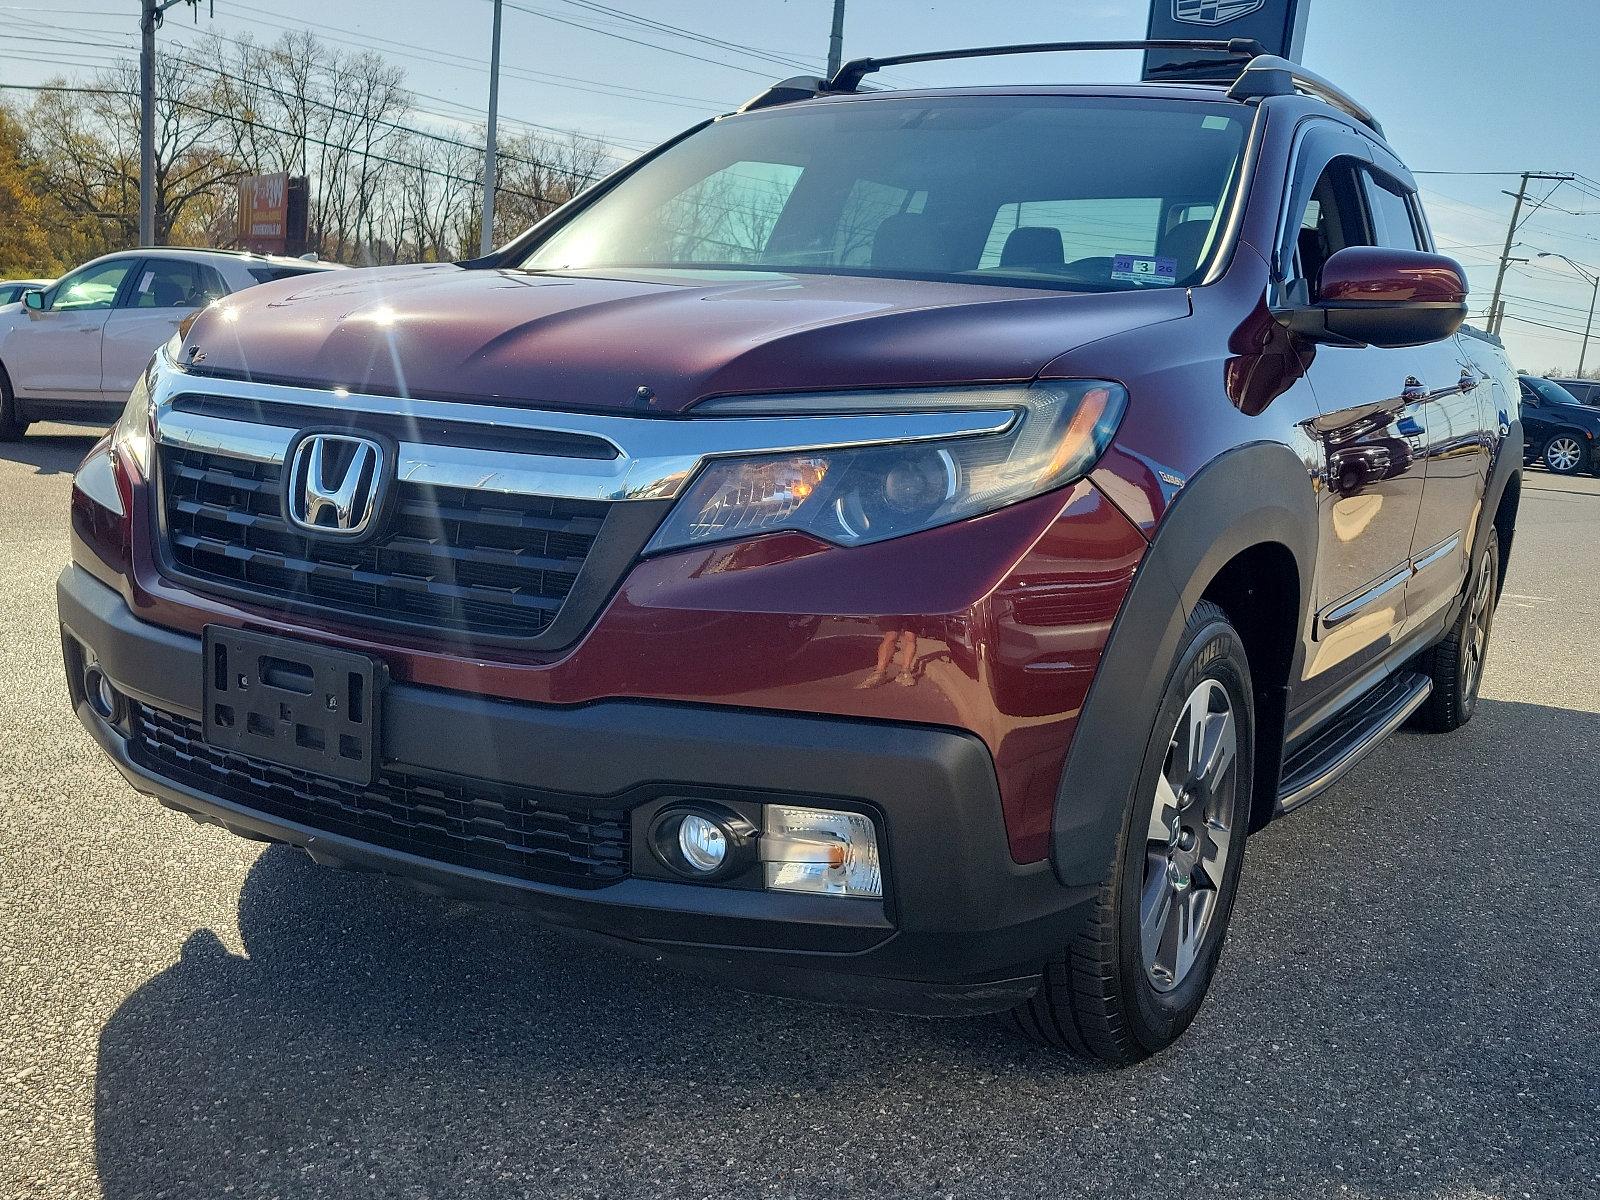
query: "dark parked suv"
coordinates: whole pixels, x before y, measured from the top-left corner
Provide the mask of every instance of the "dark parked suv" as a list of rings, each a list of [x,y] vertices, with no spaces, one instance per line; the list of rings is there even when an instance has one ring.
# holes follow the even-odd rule
[[[117,428],[82,464],[73,494],[73,557],[58,586],[69,691],[81,719],[136,789],[244,836],[302,847],[320,863],[393,872],[460,894],[520,902],[541,920],[776,992],[922,1012],[1009,1012],[1028,1035],[1120,1064],[1172,1043],[1195,1015],[1217,965],[1249,833],[1313,797],[1405,721],[1446,732],[1472,716],[1524,466],[1515,378],[1498,343],[1462,329],[1467,287],[1458,264],[1436,254],[1412,178],[1367,112],[1325,81],[1238,43],[1193,43],[1195,52],[1238,56],[1235,82],[865,92],[866,59],[824,81],[792,80],[625,167],[488,259],[266,284],[210,308],[153,360]]]
[[[1562,387],[1581,404],[1593,407],[1600,407],[1600,380],[1592,379],[1553,377],[1551,381]]]
[[[1586,405],[1566,386],[1549,379],[1524,374],[1518,376],[1526,463],[1540,462],[1555,474],[1575,474],[1586,471],[1600,475],[1600,410]]]

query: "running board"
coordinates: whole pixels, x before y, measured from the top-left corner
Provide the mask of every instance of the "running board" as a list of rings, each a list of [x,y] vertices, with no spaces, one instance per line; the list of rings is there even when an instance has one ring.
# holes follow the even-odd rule
[[[1277,807],[1280,814],[1298,807],[1329,787],[1400,726],[1425,702],[1432,690],[1432,680],[1417,672],[1404,672],[1389,679],[1361,698],[1355,705],[1309,734],[1285,756]]]

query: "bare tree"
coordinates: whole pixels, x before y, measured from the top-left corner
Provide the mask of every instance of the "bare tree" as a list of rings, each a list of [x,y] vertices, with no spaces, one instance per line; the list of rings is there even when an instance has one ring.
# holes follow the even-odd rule
[[[371,53],[344,52],[303,31],[269,42],[213,39],[163,52],[157,84],[157,232],[162,241],[236,245],[236,181],[243,176],[281,172],[309,177],[308,243],[323,257],[359,263],[449,259],[471,253],[477,242],[477,187],[482,164],[482,135],[418,129],[403,71]],[[42,93],[27,112],[25,149],[38,175],[72,219],[94,232],[95,252],[132,245],[136,239],[138,197],[136,72],[129,63],[96,75],[85,89]],[[616,167],[611,150],[593,138],[532,133],[502,139],[496,240],[508,239]]]

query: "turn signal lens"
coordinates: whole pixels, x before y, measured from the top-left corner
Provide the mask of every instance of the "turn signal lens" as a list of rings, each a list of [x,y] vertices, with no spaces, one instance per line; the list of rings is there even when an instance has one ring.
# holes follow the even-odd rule
[[[765,809],[765,826],[757,847],[764,865],[766,887],[770,890],[872,898],[882,898],[882,879],[876,831],[872,819],[860,813],[821,809],[768,805]]]

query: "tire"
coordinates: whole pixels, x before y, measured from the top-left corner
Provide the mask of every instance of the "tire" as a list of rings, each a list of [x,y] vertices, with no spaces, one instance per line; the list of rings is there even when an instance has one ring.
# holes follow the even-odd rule
[[[1499,590],[1499,557],[1497,533],[1491,528],[1487,543],[1474,566],[1462,610],[1446,637],[1419,657],[1418,665],[1433,681],[1433,691],[1412,722],[1424,732],[1446,733],[1462,727],[1475,713]]]
[[[21,419],[9,379],[2,366],[0,369],[0,442],[9,442],[22,439],[30,423]]]
[[[1572,431],[1559,431],[1548,440],[1542,451],[1541,460],[1550,471],[1562,475],[1576,475],[1583,469],[1587,453],[1587,439]]]
[[[1081,933],[1045,969],[1040,991],[1009,1014],[1017,1029],[1033,1040],[1114,1066],[1130,1065],[1168,1047],[1184,1033],[1201,1006],[1218,963],[1237,886],[1251,809],[1254,739],[1253,688],[1243,642],[1219,606],[1203,601],[1188,620],[1162,699],[1153,718],[1135,800],[1125,817],[1112,867]],[[1234,752],[1230,764],[1221,753],[1196,787],[1174,785],[1195,780],[1188,766],[1191,716],[1198,712],[1204,725],[1201,746],[1225,747],[1231,727]],[[1201,927],[1187,947],[1180,935],[1180,911]],[[1142,913],[1156,919],[1164,911],[1168,919],[1147,922],[1162,935],[1147,938]],[[1157,805],[1159,787],[1168,801]]]

